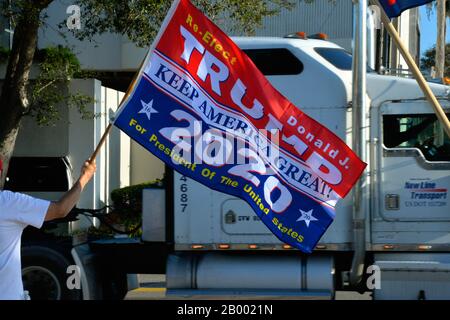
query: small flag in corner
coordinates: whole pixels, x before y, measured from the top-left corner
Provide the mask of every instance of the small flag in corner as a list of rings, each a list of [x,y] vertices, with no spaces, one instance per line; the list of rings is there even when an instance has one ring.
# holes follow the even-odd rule
[[[423,5],[424,4],[431,2],[433,0],[379,0],[381,5],[384,9],[386,13],[390,18],[394,18],[399,16],[402,12],[408,9]]]

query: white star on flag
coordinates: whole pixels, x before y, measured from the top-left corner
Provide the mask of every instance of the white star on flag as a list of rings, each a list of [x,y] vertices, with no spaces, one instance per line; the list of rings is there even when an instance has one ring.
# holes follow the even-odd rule
[[[151,114],[154,113],[158,113],[158,111],[153,108],[153,100],[151,100],[147,103],[146,103],[142,100],[141,99],[141,103],[143,107],[138,113],[140,114],[142,113],[146,114],[149,120],[151,120]]]
[[[308,210],[307,212],[300,209],[301,215],[296,221],[303,221],[305,222],[307,227],[309,227],[310,222],[313,221],[318,221],[318,219],[312,216],[313,210],[312,208],[309,212]]]

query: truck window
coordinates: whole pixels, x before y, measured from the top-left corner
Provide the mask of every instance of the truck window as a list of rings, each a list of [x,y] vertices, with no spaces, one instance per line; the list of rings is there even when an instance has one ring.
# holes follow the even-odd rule
[[[351,71],[352,69],[352,55],[344,49],[334,48],[318,47],[313,49],[321,56],[337,68],[342,70]]]
[[[268,76],[273,75],[295,75],[300,74],[303,70],[303,65],[301,61],[293,54],[287,49],[282,48],[275,48],[271,49],[247,49],[243,50],[253,62],[256,66],[263,74]]]
[[[348,71],[352,71],[352,56],[349,52],[344,49],[336,48],[318,47],[313,49],[321,56],[336,67],[341,70]],[[367,72],[371,73],[376,72],[367,64]]]
[[[10,162],[7,178],[5,185],[5,189],[17,192],[63,192],[68,190],[69,184],[68,165],[64,159],[65,158],[41,157],[13,157]]]
[[[391,148],[417,148],[422,151],[425,157],[428,161],[450,161],[450,140],[447,136],[441,124],[434,114],[417,114],[413,115],[383,115],[383,142],[386,147]]]

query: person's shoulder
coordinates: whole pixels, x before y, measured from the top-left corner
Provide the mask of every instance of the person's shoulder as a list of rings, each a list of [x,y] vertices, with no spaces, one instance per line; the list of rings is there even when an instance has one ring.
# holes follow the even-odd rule
[[[0,198],[5,199],[7,199],[15,196],[15,193],[11,191],[7,190],[0,190]]]
[[[15,193],[7,190],[0,190],[0,208],[1,206],[4,210],[6,206],[7,207],[14,201],[15,197]]]
[[[4,201],[23,200],[29,200],[30,197],[24,194],[19,193],[10,191],[8,190],[0,190],[0,200]]]
[[[23,193],[5,190],[0,192],[0,206],[4,208],[10,207],[15,209],[16,211],[19,210],[24,212],[31,209],[38,207],[44,207],[48,205],[48,201],[36,198]]]

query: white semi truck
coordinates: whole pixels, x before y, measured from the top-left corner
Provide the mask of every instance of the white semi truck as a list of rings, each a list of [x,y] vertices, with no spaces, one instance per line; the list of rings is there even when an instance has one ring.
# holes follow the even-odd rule
[[[367,137],[365,151],[361,156],[368,165],[361,190],[361,205],[365,213],[365,219],[354,219],[353,196],[349,195],[337,205],[335,220],[311,255],[303,255],[278,241],[244,202],[231,196],[213,191],[176,173],[173,177],[173,190],[168,194],[173,207],[173,231],[174,252],[169,255],[167,265],[167,288],[177,293],[217,291],[268,294],[316,295],[321,294],[332,296],[335,290],[349,288],[368,290],[366,279],[375,269],[380,271],[380,281],[373,293],[374,299],[450,299],[450,208],[448,200],[448,190],[450,186],[450,141],[414,80],[387,76],[369,72],[367,76],[367,103],[371,106],[359,133]],[[236,42],[250,57],[276,88],[291,101],[309,115],[329,128],[350,145],[352,144],[352,60],[350,55],[341,48],[326,41],[310,39],[237,38]],[[449,112],[448,88],[442,85],[431,85],[446,111]],[[149,227],[152,221],[159,221],[158,212],[154,208],[143,214],[150,214],[149,224],[144,224],[144,229]],[[364,239],[356,236],[363,229]],[[159,214],[171,212],[163,209]]]
[[[333,298],[336,290],[373,291],[373,299],[450,299],[450,205],[448,197],[450,186],[450,142],[415,80],[368,72],[366,99],[369,108],[362,118],[361,129],[355,132],[352,125],[352,56],[342,48],[328,41],[317,39],[293,38],[238,38],[234,39],[280,92],[306,113],[327,127],[352,146],[352,134],[365,136],[362,158],[368,164],[358,196],[361,215],[356,216],[352,193],[338,203],[335,220],[322,238],[312,254],[305,254],[280,242],[259,220],[248,204],[232,196],[214,191],[166,167],[164,186],[143,190],[143,234],[141,238],[123,238],[99,240],[73,246],[71,255],[81,271],[82,295],[85,300],[105,298],[104,288],[108,288],[108,298],[123,297],[126,291],[126,275],[140,273],[166,274],[167,296],[236,296],[247,297],[264,296]],[[450,112],[449,90],[447,86],[429,83],[446,112]],[[366,279],[379,272],[372,285],[367,286]]]

